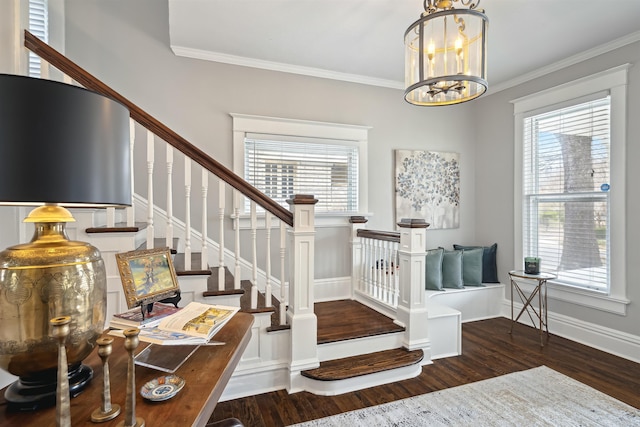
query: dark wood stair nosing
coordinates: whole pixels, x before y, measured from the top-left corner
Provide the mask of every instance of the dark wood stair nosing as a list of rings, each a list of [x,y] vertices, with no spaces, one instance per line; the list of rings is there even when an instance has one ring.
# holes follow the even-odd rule
[[[320,381],[334,381],[348,379],[405,367],[418,364],[424,359],[424,354],[422,350],[408,350],[404,348],[395,348],[397,349],[386,350],[343,358],[330,360],[322,362],[318,368],[302,371],[301,374],[308,378]]]
[[[134,233],[146,228],[146,223],[140,223],[136,222],[134,226],[129,226],[125,223],[116,223],[113,227],[109,227],[105,225],[101,226],[89,227],[85,229],[85,232],[89,234],[112,233]]]

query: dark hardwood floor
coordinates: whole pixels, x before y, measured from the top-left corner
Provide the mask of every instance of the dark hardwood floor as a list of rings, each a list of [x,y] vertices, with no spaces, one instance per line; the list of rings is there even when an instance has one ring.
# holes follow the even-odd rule
[[[509,335],[510,320],[505,317],[463,324],[463,352],[461,356],[435,360],[433,364],[424,366],[420,375],[416,378],[336,396],[318,396],[305,392],[289,394],[284,390],[219,403],[212,416],[211,421],[232,417],[240,418],[247,427],[278,427],[332,415],[490,378],[543,365],[547,366],[633,406],[640,409],[640,364],[552,335],[545,347],[541,348],[537,331],[532,328],[519,324],[515,325],[513,335]]]

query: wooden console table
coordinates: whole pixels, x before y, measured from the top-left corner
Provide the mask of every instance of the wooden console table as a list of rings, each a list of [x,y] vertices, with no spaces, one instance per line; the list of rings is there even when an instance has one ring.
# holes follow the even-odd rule
[[[142,366],[136,365],[136,416],[143,418],[148,426],[204,426],[208,421],[224,389],[243,353],[250,339],[253,316],[239,311],[215,336],[213,340],[225,342],[222,346],[200,346],[175,373],[186,381],[186,386],[174,397],[164,402],[150,402],[141,397],[139,390],[145,383],[167,373]],[[111,390],[111,401],[121,406],[123,412],[113,420],[98,425],[90,421],[91,413],[102,404],[101,396],[103,379],[101,361],[96,350],[82,362],[94,369],[94,377],[90,385],[76,398],[71,399],[71,420],[73,426],[115,426],[124,419],[124,412],[126,392],[127,356],[123,338],[114,337],[113,351],[109,359]],[[32,412],[10,412],[6,410],[3,388],[0,392],[0,426],[56,426],[56,414],[55,407],[48,408]],[[141,342],[135,353],[141,351],[148,343]],[[167,351],[171,351],[171,346],[166,346]]]

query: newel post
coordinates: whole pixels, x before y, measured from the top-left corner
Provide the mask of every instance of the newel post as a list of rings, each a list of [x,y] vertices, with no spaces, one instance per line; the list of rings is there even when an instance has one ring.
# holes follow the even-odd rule
[[[357,235],[358,229],[366,227],[367,219],[362,216],[351,216],[349,220],[351,227],[351,235],[352,265],[351,296],[353,298],[357,289],[361,289],[362,271],[364,261],[362,258],[362,238]]]
[[[426,361],[430,360],[430,342],[428,332],[428,319],[425,290],[425,279],[426,273],[425,269],[426,245],[426,229],[430,225],[421,219],[403,219],[398,225],[400,229],[400,246],[399,250],[400,280],[399,298],[397,309],[397,322],[402,324],[406,329],[403,344],[409,350],[423,349]]]
[[[288,392],[294,392],[303,390],[301,371],[318,367],[319,363],[317,352],[317,320],[314,310],[314,297],[315,219],[315,204],[319,201],[311,195],[295,195],[293,199],[287,200],[293,213],[293,228],[289,230],[290,266],[290,300],[287,314],[288,322],[291,326],[291,348],[289,370],[289,381]]]

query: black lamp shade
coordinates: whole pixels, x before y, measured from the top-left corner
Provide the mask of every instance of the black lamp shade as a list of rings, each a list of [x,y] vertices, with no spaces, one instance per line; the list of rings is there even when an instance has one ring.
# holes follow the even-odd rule
[[[65,206],[89,205],[94,206],[118,206],[131,205],[132,196],[129,133],[129,110],[121,104],[101,95],[82,88],[53,81],[14,75],[0,74],[0,204],[36,205],[46,203],[55,203]]]

